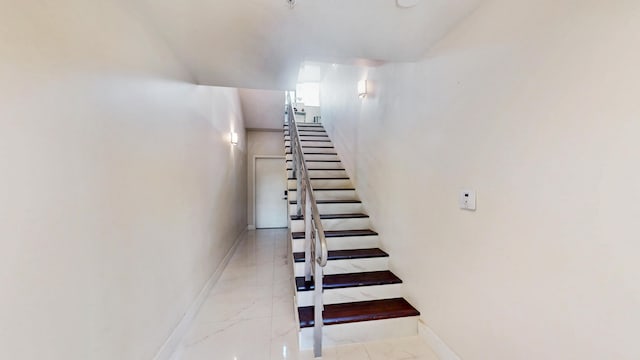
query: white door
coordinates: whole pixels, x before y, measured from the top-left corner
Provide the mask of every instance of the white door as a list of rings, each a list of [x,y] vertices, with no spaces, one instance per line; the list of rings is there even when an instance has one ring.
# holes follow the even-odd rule
[[[255,197],[256,219],[256,228],[287,228],[287,202],[283,191],[287,190],[287,182],[284,158],[256,158],[255,171],[255,178],[256,193]]]

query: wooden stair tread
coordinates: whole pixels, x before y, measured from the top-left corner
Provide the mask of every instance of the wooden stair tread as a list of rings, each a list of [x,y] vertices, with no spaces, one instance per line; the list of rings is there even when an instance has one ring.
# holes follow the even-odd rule
[[[345,169],[341,168],[307,168],[307,171],[346,171]],[[286,170],[289,171],[293,171],[293,169],[289,167],[287,167]]]
[[[322,214],[320,215],[321,219],[337,219],[356,218],[369,218],[369,215],[360,213],[356,213],[358,214]]]
[[[369,215],[360,213],[354,213],[352,214],[321,214],[320,217],[322,219],[340,219],[361,218],[369,218]],[[301,215],[291,215],[291,220],[302,220],[305,218]]]
[[[314,188],[313,191],[355,191],[355,188]],[[291,188],[287,190],[290,191],[297,191],[297,188]]]
[[[298,129],[298,135],[301,136],[322,136],[323,134],[327,134],[326,130],[322,129],[314,129],[310,130],[304,129]],[[290,136],[291,134],[288,128],[284,131],[284,135],[286,136]]]
[[[318,123],[297,122],[296,122],[296,126],[299,127],[309,127],[322,128],[323,126],[322,124]],[[288,127],[288,124],[285,124],[284,127]]]
[[[319,128],[323,128],[323,124],[322,123],[318,123],[300,122],[296,122],[296,127],[302,127]],[[289,126],[288,123],[285,123],[284,126],[286,128]]]
[[[298,129],[298,135],[301,136],[321,136],[321,134],[327,134],[325,130],[323,129],[316,129],[310,130],[302,129]],[[286,136],[290,136],[290,132],[288,130],[284,132],[285,137]]]
[[[381,249],[377,248],[371,248],[367,249],[359,249],[337,250],[332,250],[328,251],[328,261],[339,260],[361,259],[364,258],[373,258],[388,257],[389,255]],[[299,263],[305,261],[305,252],[297,252],[293,254],[294,262]]]
[[[314,152],[303,152],[304,155],[337,155],[337,153],[332,153]],[[292,154],[291,151],[287,151],[286,150],[285,155],[290,155]]]
[[[353,204],[362,203],[360,202],[362,201],[353,199],[351,200],[316,200],[316,204]],[[296,202],[296,201],[291,199],[290,204],[295,206]]]
[[[342,177],[326,178],[311,177],[310,180],[350,180],[350,178],[346,177]],[[288,180],[296,180],[296,178],[288,178]]]
[[[357,230],[341,230],[325,231],[324,233],[326,238],[348,237],[355,236],[375,236],[379,234],[369,229],[359,229]],[[304,239],[306,233],[302,232],[292,232],[292,239]]]
[[[403,298],[395,298],[393,299],[387,299],[357,302],[324,305],[323,320],[323,325],[333,325],[347,323],[366,321],[388,319],[415,316],[420,316],[420,312],[412,306]],[[298,309],[300,324],[300,328],[312,327],[314,324],[314,306],[300,307]]]
[[[298,134],[298,138],[302,141],[313,141],[326,142],[330,142],[332,141],[329,137],[328,135],[317,133],[319,134]],[[290,141],[292,141],[292,136],[288,134],[284,134],[284,140],[285,142]],[[320,139],[311,139],[315,137]]]
[[[345,171],[345,169],[343,168],[307,168],[307,171],[341,171]],[[292,169],[287,169],[290,170]]]
[[[342,162],[339,160],[327,160],[320,159],[316,160],[305,160],[305,162]],[[293,159],[287,159],[286,162],[293,162]]]
[[[339,203],[337,204],[352,203],[361,203],[361,201],[360,200],[352,199],[345,199],[341,200],[316,200],[316,203],[319,204],[334,204]]]
[[[399,284],[403,281],[390,271],[386,270],[384,271],[380,271],[324,275],[323,280],[323,290],[334,289],[338,289],[356,287]],[[296,277],[296,285],[297,291],[310,291],[315,290],[315,286],[313,280],[305,283],[304,276],[301,277]]]

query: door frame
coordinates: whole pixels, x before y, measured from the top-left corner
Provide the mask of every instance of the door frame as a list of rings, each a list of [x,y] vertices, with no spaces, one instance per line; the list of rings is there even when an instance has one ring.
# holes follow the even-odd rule
[[[280,159],[284,160],[285,170],[284,172],[286,176],[286,156],[278,155],[254,155],[252,163],[253,173],[253,190],[252,188],[253,196],[253,206],[252,210],[253,216],[253,223],[255,224],[249,226],[249,230],[256,230],[257,219],[256,206],[256,192],[257,184],[256,163],[258,159]],[[285,180],[286,188],[288,192],[288,180]],[[287,200],[287,217],[288,215],[288,207],[289,205]],[[288,225],[285,227],[288,228]]]

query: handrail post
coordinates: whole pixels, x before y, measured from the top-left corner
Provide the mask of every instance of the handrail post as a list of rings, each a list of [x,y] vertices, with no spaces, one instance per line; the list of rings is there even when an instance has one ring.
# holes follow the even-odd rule
[[[289,126],[290,146],[292,158],[292,173],[294,177],[297,177],[298,171],[298,165],[296,161],[297,155],[297,150],[295,146],[293,145],[294,143],[293,129],[292,128],[290,120],[289,122]]]
[[[300,216],[303,214],[302,205],[302,198],[304,194],[302,190],[303,185],[302,178],[302,166],[297,162],[301,162],[301,157],[298,153],[298,155],[293,162],[297,164],[298,172],[296,176],[296,189],[297,193],[296,200],[296,215]]]
[[[314,259],[314,265],[315,269],[314,274],[314,284],[315,288],[314,297],[314,357],[322,357],[322,336],[323,318],[322,314],[324,309],[323,302],[323,269],[320,263],[317,259]],[[315,231],[315,247],[317,252],[321,248],[320,241],[320,237],[316,228]]]
[[[305,233],[305,283],[311,283],[311,277],[312,265],[313,257],[311,251],[312,243],[311,245],[312,235],[312,213],[311,211],[312,203],[309,189],[306,189],[305,194],[305,209],[304,213]]]
[[[300,149],[296,146],[296,155],[293,161],[296,165],[298,171],[296,175],[297,203],[296,211],[298,216],[302,215],[303,211],[301,202],[304,194],[302,190],[303,183],[302,180],[303,176],[302,171],[302,162],[304,161],[301,154]],[[296,127],[295,135],[296,145],[298,140],[297,128]],[[295,122],[295,119],[292,121]]]

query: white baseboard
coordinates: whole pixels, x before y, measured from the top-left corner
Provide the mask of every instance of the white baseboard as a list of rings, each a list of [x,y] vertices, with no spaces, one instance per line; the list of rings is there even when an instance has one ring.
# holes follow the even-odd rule
[[[255,225],[248,225],[247,230],[256,230],[256,229]]]
[[[169,360],[175,358],[179,349],[180,344],[190,327],[201,306],[205,301],[210,291],[217,282],[233,255],[238,245],[245,235],[245,231],[242,231],[240,235],[235,239],[234,243],[225,256],[216,270],[207,281],[202,289],[182,318],[155,356],[153,360]]]
[[[462,360],[430,327],[428,327],[421,319],[418,323],[418,331],[419,335],[427,342],[430,347],[440,360]]]

